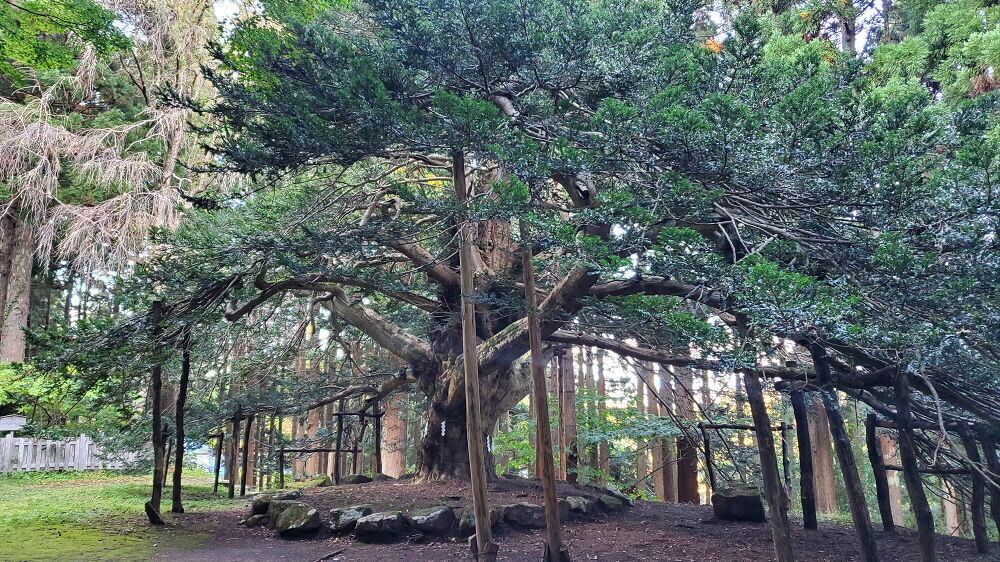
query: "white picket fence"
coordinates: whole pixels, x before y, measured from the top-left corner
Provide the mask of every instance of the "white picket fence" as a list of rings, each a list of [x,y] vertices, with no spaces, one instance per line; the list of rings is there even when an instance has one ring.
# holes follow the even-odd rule
[[[11,433],[4,437],[0,437],[0,473],[36,471],[121,469],[126,467],[135,460],[135,453],[116,455],[110,459],[106,457],[90,437],[84,435],[68,440],[50,440],[14,437]]]

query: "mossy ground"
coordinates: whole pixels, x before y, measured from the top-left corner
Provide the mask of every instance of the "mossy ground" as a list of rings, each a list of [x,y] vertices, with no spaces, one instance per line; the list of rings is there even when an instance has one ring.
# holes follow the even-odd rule
[[[149,497],[151,477],[147,475],[127,475],[103,472],[55,472],[0,475],[0,561],[79,560],[149,560],[155,548],[196,548],[212,538],[209,533],[187,530],[171,524],[171,515],[166,512],[169,507],[170,488],[164,491],[164,513],[168,524],[161,528],[152,528],[146,524],[142,506]],[[210,478],[203,472],[192,471],[185,479],[184,504],[187,512],[232,508],[232,501],[212,495]]]

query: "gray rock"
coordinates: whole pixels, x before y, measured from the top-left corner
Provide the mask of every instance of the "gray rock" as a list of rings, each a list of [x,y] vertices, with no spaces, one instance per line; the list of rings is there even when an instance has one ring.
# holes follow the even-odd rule
[[[459,536],[466,537],[475,534],[476,530],[475,514],[472,506],[459,509],[457,514],[459,525]],[[499,508],[491,508],[490,513],[490,519],[491,527],[495,527],[499,523],[502,518],[502,510]]]
[[[358,520],[373,513],[372,507],[368,505],[356,505],[348,507],[331,509],[330,514],[330,527],[335,531],[344,531],[354,529]]]
[[[333,485],[333,481],[331,479],[329,475],[323,474],[318,474],[320,475],[315,475],[307,480],[302,484],[302,488],[325,487]]]
[[[251,515],[266,514],[268,511],[269,505],[272,500],[293,500],[301,498],[302,494],[300,490],[289,490],[285,491],[273,492],[258,494],[252,497],[251,504]]]
[[[611,512],[622,510],[624,507],[624,503],[617,497],[607,494],[602,494],[598,499],[598,504],[603,510]]]
[[[405,516],[400,512],[388,512],[374,513],[361,518],[356,522],[355,535],[357,539],[369,542],[384,542],[393,540],[406,532],[409,528],[409,524]]]
[[[713,493],[711,500],[713,505],[713,510],[716,518],[726,520],[752,522],[766,522],[766,517],[761,496],[757,488],[747,487],[736,487],[732,488],[721,489]]]
[[[340,484],[358,484],[371,482],[374,480],[366,475],[358,474],[351,474],[340,477]]]
[[[559,516],[560,521],[564,522],[568,520],[570,516],[570,506],[567,500],[563,498],[558,498],[557,505]]]
[[[374,473],[372,476],[372,481],[378,482],[385,481],[391,481],[396,479],[392,477],[383,473]]]
[[[283,511],[297,504],[306,505],[302,502],[294,500],[271,500],[268,505],[268,509],[267,513],[268,519],[268,526],[275,529],[278,519]]]
[[[503,517],[506,522],[510,524],[522,527],[535,528],[544,528],[546,524],[544,508],[536,504],[524,503],[508,505],[503,507]]]
[[[597,507],[594,501],[588,498],[581,496],[568,496],[566,499],[570,512],[577,515],[592,515],[596,513]]]
[[[267,523],[269,519],[268,515],[266,513],[257,514],[251,515],[242,520],[240,524],[246,527],[250,528],[258,526]]]
[[[275,527],[281,537],[287,538],[305,535],[319,530],[322,525],[318,510],[302,502],[295,502],[283,509],[276,522]]]
[[[453,509],[448,506],[436,506],[431,508],[414,511],[407,515],[413,527],[423,532],[434,534],[443,534],[448,532],[456,523],[457,519]]]
[[[610,495],[616,498],[625,506],[630,506],[634,505],[634,500],[630,497],[624,494],[621,490],[614,486],[605,486],[605,492]]]

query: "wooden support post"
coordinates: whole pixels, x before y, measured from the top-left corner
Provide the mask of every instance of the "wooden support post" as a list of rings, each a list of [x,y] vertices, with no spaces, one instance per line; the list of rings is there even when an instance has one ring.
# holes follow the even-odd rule
[[[900,369],[896,372],[894,389],[896,399],[899,453],[902,464],[904,479],[918,528],[918,539],[922,562],[932,562],[936,560],[936,538],[933,518],[920,477],[912,431],[912,418],[910,400],[909,380],[906,372]]]
[[[869,413],[866,419],[866,440],[868,455],[873,471],[879,510],[884,530],[890,533],[895,532],[895,527],[890,500],[888,476],[885,467],[885,461],[880,441],[877,434],[877,417],[875,413]]]
[[[812,449],[808,423],[808,417],[803,390],[791,390],[790,397],[795,421],[800,467],[800,495],[802,504],[804,528],[814,530],[818,529],[812,457]]]
[[[699,423],[699,427],[703,440],[704,453],[706,462],[706,466],[709,478],[710,490],[710,499],[717,487],[716,478],[713,464],[710,437],[703,423]]]
[[[381,457],[382,453],[382,414],[379,408],[379,402],[376,398],[373,405],[373,411],[377,414],[374,423],[374,473],[382,473],[382,461]]]
[[[228,486],[228,497],[232,500],[235,496],[235,486],[239,471],[237,467],[239,461],[240,423],[242,416],[242,410],[241,406],[237,406],[236,413],[232,419],[231,456],[231,466],[227,466]]]
[[[334,467],[334,481],[336,485],[339,485],[341,480],[341,453],[344,429],[343,424],[343,416],[337,416],[337,427],[335,440]]]
[[[991,495],[991,501],[990,506],[991,516],[998,530],[1000,530],[1000,459],[997,454],[997,446],[995,438],[989,433],[987,429],[983,428],[978,431],[980,441],[983,446],[985,460],[988,470],[994,475],[989,482],[989,487]]]
[[[959,426],[959,433],[964,446],[966,455],[973,466],[970,467],[972,484],[971,498],[972,502],[971,509],[973,531],[978,553],[985,554],[990,551],[989,536],[985,514],[985,481],[980,470],[981,458],[971,424],[966,423]]]
[[[599,396],[597,405],[599,418],[603,421],[607,405],[607,389],[604,371],[604,360],[606,351],[602,349],[597,349],[597,391]],[[607,440],[602,439],[598,445],[598,458],[600,470],[604,472],[606,476],[610,469],[609,445]]]
[[[176,403],[175,419],[176,433],[175,458],[172,488],[172,504],[171,511],[175,513],[184,513],[182,502],[182,475],[184,456],[185,428],[185,412],[191,365],[190,342],[190,326],[186,329],[182,342],[182,358],[181,373]]]
[[[284,447],[283,445],[279,447],[278,458],[279,485],[279,489],[284,489],[285,485],[285,454]]]
[[[790,456],[787,433],[789,428],[788,424],[782,423],[780,427],[780,433],[782,457],[783,475],[784,479],[785,495],[786,500],[790,502],[790,498],[792,491],[792,480]]]
[[[484,460],[483,431],[481,419],[480,389],[474,296],[475,290],[474,282],[475,272],[473,264],[475,242],[471,223],[463,216],[458,226],[459,234],[460,280],[462,297],[463,359],[465,374],[466,423],[473,501],[476,520],[476,547],[475,554],[478,559],[492,562],[496,560],[498,547],[492,540],[489,509],[486,485],[486,469]],[[453,154],[453,183],[458,202],[464,206],[468,197],[466,179],[465,154],[457,149]]]
[[[788,502],[784,498],[784,490],[781,485],[779,475],[772,433],[764,399],[762,385],[758,374],[752,371],[745,371],[743,377],[754,425],[759,450],[761,470],[764,486],[765,498],[769,505],[771,527],[777,562],[790,562],[794,560],[792,548],[787,508]]]
[[[536,290],[531,248],[527,225],[523,220],[520,224],[520,231],[523,249],[522,256],[522,267],[525,279],[524,286],[527,311],[531,373],[534,390],[532,394],[534,410],[536,414],[536,441],[538,445],[537,464],[541,474],[546,522],[546,545],[542,560],[553,561],[569,561],[569,555],[562,545],[561,526],[559,514],[547,393],[545,389],[544,359],[542,349],[542,340],[537,311]]]
[[[825,349],[817,343],[811,342],[809,346],[821,388],[820,392],[826,411],[835,448],[848,494],[854,525],[864,561],[873,562],[878,561],[878,552],[867,504],[851,442],[833,385],[828,356]]]
[[[251,438],[254,415],[250,414],[247,418],[241,458],[242,464],[240,490],[240,498],[246,495],[246,486],[248,475],[249,449]]]
[[[153,478],[151,498],[145,505],[145,511],[150,524],[159,525],[164,524],[160,511],[162,493],[165,477],[166,456],[164,451],[165,443],[165,433],[162,418],[162,364],[157,357],[151,370],[151,393],[153,457]],[[151,326],[151,338],[153,345],[152,353],[159,353],[159,339],[161,335],[162,301],[155,301],[152,305],[150,316]]]
[[[224,445],[224,423],[220,432],[217,436],[218,441],[216,449],[213,494],[218,494],[218,489],[221,469],[223,445]]]

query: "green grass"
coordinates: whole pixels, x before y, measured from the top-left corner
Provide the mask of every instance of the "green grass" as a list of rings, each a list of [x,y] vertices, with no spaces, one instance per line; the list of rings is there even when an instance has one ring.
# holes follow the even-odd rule
[[[143,505],[149,498],[151,477],[147,475],[136,476],[103,471],[99,472],[66,472],[28,473],[0,476],[0,561],[67,560],[145,560],[151,558],[154,549],[195,547],[210,539],[210,534],[177,527],[167,510],[170,504],[170,487],[164,491],[164,509],[168,524],[163,528],[152,528],[145,523]],[[185,471],[184,504],[187,512],[232,508],[232,501],[212,495],[211,482],[205,472]]]

